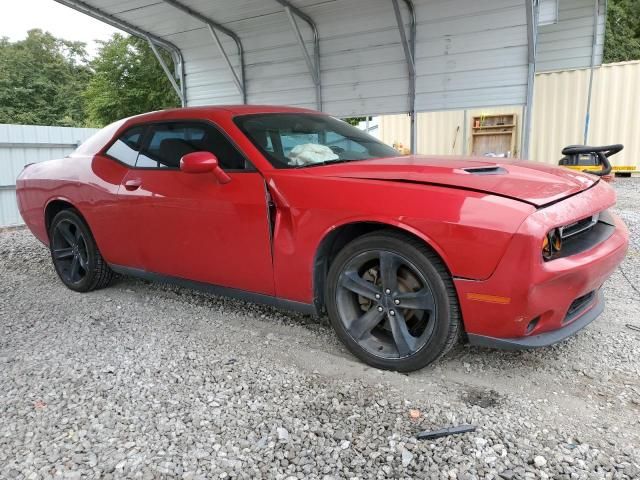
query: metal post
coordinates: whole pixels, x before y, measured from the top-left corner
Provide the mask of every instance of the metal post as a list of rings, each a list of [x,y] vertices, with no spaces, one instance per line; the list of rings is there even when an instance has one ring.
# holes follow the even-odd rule
[[[181,101],[181,104],[184,108],[185,104],[185,99],[181,89],[176,82],[172,74],[161,55],[157,48],[149,37],[147,40],[153,52],[170,82],[177,94]]]
[[[321,79],[319,35],[317,26],[311,17],[292,4],[287,0],[276,0],[279,4],[283,6],[284,10],[288,17],[297,40],[303,52],[304,57],[315,87],[316,105],[317,110],[322,110],[322,90]],[[308,24],[312,31],[314,48],[313,63],[306,48],[300,29],[295,20],[294,15],[298,17]]]
[[[207,25],[208,28],[226,64],[232,75],[233,80],[240,93],[244,93],[244,87],[235,70],[215,30],[211,25]]]
[[[463,131],[462,135],[463,141],[463,148],[462,152],[464,156],[468,154],[468,141],[467,137],[468,131],[468,124],[467,126],[468,118],[468,112],[465,108],[463,115]]]
[[[298,25],[289,6],[285,6],[284,9],[287,15],[293,30],[296,36],[297,41],[303,53],[304,58],[313,81],[316,86],[319,84],[319,79],[317,76],[317,70],[306,48],[304,40]]]
[[[525,0],[527,24],[528,52],[528,70],[525,115],[522,132],[522,143],[521,156],[524,160],[529,158],[530,138],[532,115],[534,86],[536,65],[537,30],[538,18],[538,3],[534,0]]]
[[[408,40],[398,0],[392,0],[395,15],[397,24],[400,34],[408,72],[409,86],[409,90],[408,94],[409,98],[410,134],[410,147],[412,155],[417,152],[417,126],[415,104],[415,87],[416,81],[415,58],[415,43],[416,21],[415,10],[411,0],[404,0],[410,14],[410,29],[409,38]]]
[[[590,122],[590,112],[592,96],[592,91],[594,74],[595,60],[597,44],[597,32],[599,8],[599,0],[595,0],[594,5],[593,30],[591,59],[587,101],[583,139],[583,144],[588,145],[588,137]]]
[[[411,54],[413,61],[413,74],[410,78],[410,84],[409,89],[411,112],[410,114],[412,118],[411,125],[412,130],[411,133],[412,139],[411,144],[412,154],[417,154],[418,128],[418,121],[416,108],[415,104],[416,100],[416,70],[415,66],[416,32],[416,23],[417,25],[415,9],[412,0],[404,0],[410,14],[410,34],[409,38],[411,50]]]
[[[183,102],[183,106],[185,106],[186,98],[186,89],[184,69],[184,61],[181,50],[174,44],[132,25],[125,21],[119,19],[79,0],[54,0],[59,3],[103,22],[128,33],[148,41],[171,52],[175,66],[179,71],[180,87],[180,91],[179,95]],[[169,77],[175,82],[175,76],[168,74]]]
[[[243,104],[247,102],[245,75],[245,70],[244,49],[240,37],[233,31],[185,5],[176,0],[162,0],[163,2],[204,23],[210,31],[232,75],[235,84],[241,95]],[[216,33],[221,32],[233,39],[236,45],[240,66],[240,75],[237,74]]]
[[[185,107],[187,102],[187,97],[185,81],[184,69],[182,63],[182,59],[174,54],[174,52],[169,52],[171,53],[174,66],[174,70],[173,74],[175,78],[179,79],[180,88],[181,92],[182,103],[182,107]]]

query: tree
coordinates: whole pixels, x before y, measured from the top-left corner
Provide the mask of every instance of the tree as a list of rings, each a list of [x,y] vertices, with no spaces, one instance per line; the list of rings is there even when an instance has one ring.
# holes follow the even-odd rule
[[[147,42],[134,37],[125,37],[116,33],[110,40],[101,43],[98,55],[90,64],[94,73],[83,96],[86,102],[89,125],[102,126],[122,118],[149,111],[179,106],[179,99]],[[166,52],[161,52],[169,69],[173,69],[172,59]]]
[[[78,42],[72,42],[56,38],[48,33],[35,28],[29,31],[25,40],[10,42],[6,37],[0,38],[0,123],[8,123],[76,126],[84,124],[84,100],[79,93],[85,89],[91,74],[86,62],[85,44]]]
[[[606,30],[604,50],[604,62],[607,63],[634,60],[640,59],[640,0],[609,0],[608,6]]]
[[[353,126],[358,126],[360,122],[362,122],[366,121],[367,117],[349,117],[342,119],[347,123],[348,123]]]

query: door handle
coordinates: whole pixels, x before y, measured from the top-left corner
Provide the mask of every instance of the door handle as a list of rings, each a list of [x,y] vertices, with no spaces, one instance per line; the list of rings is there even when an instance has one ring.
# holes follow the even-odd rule
[[[126,190],[132,191],[138,189],[141,185],[141,179],[129,179],[131,180],[127,180],[124,184]]]

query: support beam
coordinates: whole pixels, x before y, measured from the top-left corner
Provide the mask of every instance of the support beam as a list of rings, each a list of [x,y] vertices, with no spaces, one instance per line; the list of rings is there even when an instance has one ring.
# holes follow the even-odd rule
[[[285,7],[284,10],[287,15],[293,30],[296,35],[296,38],[300,47],[307,65],[310,74],[315,85],[319,84],[319,80],[317,74],[317,70],[312,59],[308,52],[302,35],[298,25],[290,8],[291,7]]]
[[[284,7],[284,10],[288,17],[297,40],[303,52],[304,57],[315,87],[316,97],[316,109],[322,111],[322,89],[321,80],[320,57],[319,35],[317,26],[311,17],[293,5],[287,0],[275,0]],[[307,50],[303,37],[296,21],[294,15],[301,19],[308,24],[312,31],[313,35],[314,52],[312,61],[310,55]]]
[[[590,113],[592,97],[592,92],[594,73],[596,52],[597,48],[598,25],[599,9],[599,0],[594,0],[593,25],[592,47],[589,79],[587,100],[583,138],[583,144],[588,145],[588,138],[590,122]]]
[[[534,86],[536,66],[537,32],[538,26],[538,2],[535,0],[525,0],[525,4],[527,24],[528,54],[528,70],[526,100],[522,133],[522,145],[521,158],[529,160],[530,141],[533,101]]]
[[[400,33],[401,41],[407,66],[409,83],[409,89],[408,93],[409,101],[410,129],[410,147],[412,155],[417,153],[417,124],[415,104],[416,94],[415,44],[416,38],[416,18],[415,9],[412,0],[403,0],[410,14],[410,20],[409,35],[407,35],[398,0],[392,0],[397,26]]]
[[[238,76],[223,46],[215,29],[210,25],[207,26],[212,36],[229,70],[232,75],[233,80],[237,88],[241,94],[243,98],[243,103],[246,103],[246,94],[244,85],[242,80]]]
[[[171,43],[131,24],[79,0],[54,0],[59,3],[103,22],[128,33],[151,42],[155,45],[165,49],[171,53],[175,67],[178,71],[178,77],[180,81],[179,95],[182,100],[182,107],[186,106],[186,86],[184,80],[184,61],[182,53],[178,47]],[[175,76],[168,72],[171,81],[175,82]]]
[[[176,0],[162,0],[163,2],[204,23],[208,28],[224,60],[232,75],[233,80],[242,98],[242,103],[247,103],[245,68],[244,49],[240,37],[233,31],[185,5]],[[223,33],[229,37],[235,42],[239,59],[240,67],[240,76],[236,71],[231,62],[216,32]]]
[[[181,101],[181,103],[184,107],[185,103],[185,98],[183,97],[183,93],[181,89],[177,83],[174,77],[161,55],[156,46],[151,39],[147,37],[147,40],[149,45],[166,75]]]

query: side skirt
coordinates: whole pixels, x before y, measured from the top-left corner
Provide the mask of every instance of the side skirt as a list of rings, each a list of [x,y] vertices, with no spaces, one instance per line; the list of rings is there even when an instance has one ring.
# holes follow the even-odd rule
[[[134,268],[116,265],[110,265],[111,269],[115,272],[120,274],[139,278],[155,282],[164,283],[168,283],[218,296],[230,297],[250,302],[268,305],[278,308],[299,312],[304,314],[318,316],[317,308],[312,304],[308,304],[284,299],[268,295],[250,292],[238,289],[204,283],[196,281],[149,272],[141,269]]]

